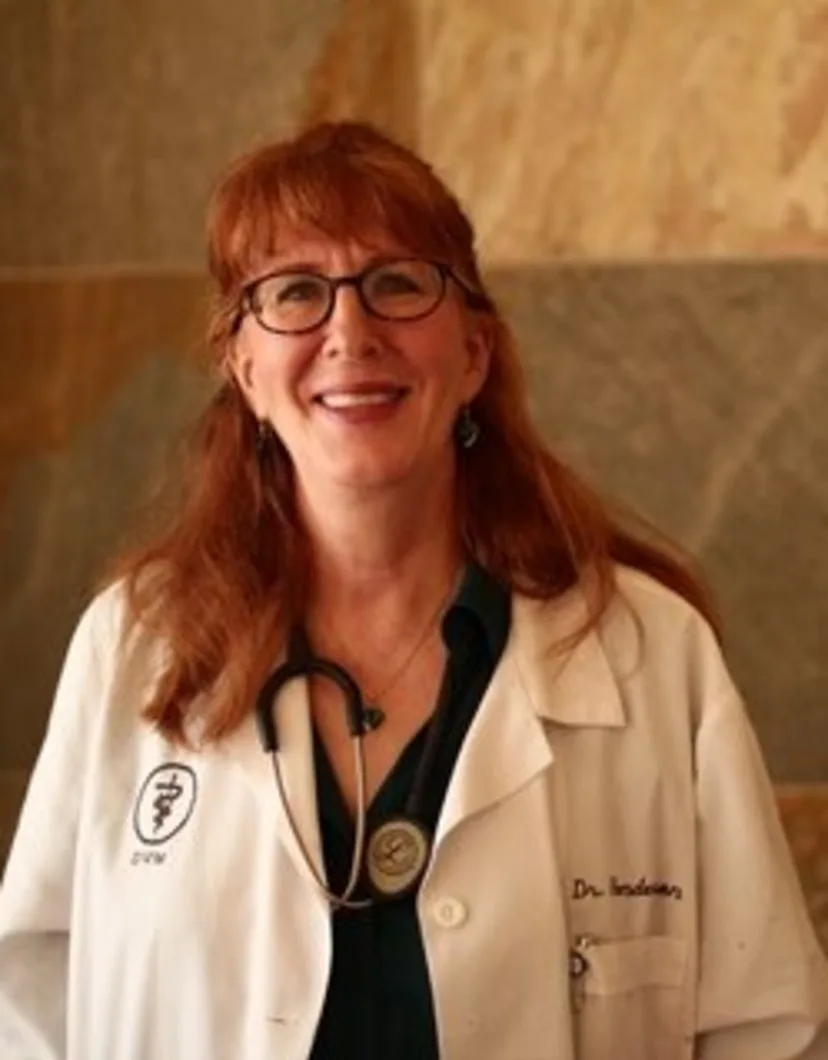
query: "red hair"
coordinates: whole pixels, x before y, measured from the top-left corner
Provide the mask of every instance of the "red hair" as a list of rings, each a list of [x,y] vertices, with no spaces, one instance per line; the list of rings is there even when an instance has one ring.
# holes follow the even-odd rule
[[[195,434],[194,458],[181,508],[164,536],[120,561],[118,573],[126,576],[131,615],[162,636],[170,650],[169,661],[144,715],[172,739],[185,740],[188,719],[201,692],[215,689],[202,729],[205,743],[225,738],[250,713],[258,690],[272,666],[287,625],[298,613],[307,587],[308,551],[295,511],[292,464],[278,440],[262,459],[256,452],[256,422],[233,382],[224,382],[205,411]],[[292,139],[254,150],[231,167],[213,193],[208,222],[209,265],[217,297],[208,333],[217,364],[225,361],[238,314],[242,286],[283,241],[299,231],[318,231],[337,240],[365,240],[366,234],[383,232],[413,253],[449,264],[471,288],[488,297],[478,268],[472,227],[457,201],[423,160],[371,127],[360,123],[323,123]],[[681,595],[716,624],[707,593],[686,562],[642,524],[620,519],[544,445],[530,418],[522,369],[510,331],[491,299],[488,311],[495,338],[489,374],[473,406],[481,431],[479,441],[458,460],[460,530],[466,552],[504,585],[535,598],[554,598],[580,581],[590,585],[587,620],[570,643],[598,625],[615,592],[614,565],[621,563],[645,572]]]

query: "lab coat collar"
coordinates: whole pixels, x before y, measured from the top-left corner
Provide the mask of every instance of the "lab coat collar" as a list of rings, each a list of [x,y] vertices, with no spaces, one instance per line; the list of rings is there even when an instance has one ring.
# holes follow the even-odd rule
[[[562,648],[568,638],[582,626],[587,616],[586,602],[580,589],[576,588],[551,601],[540,601],[516,595],[513,602],[513,648],[524,694],[528,697],[536,714],[545,720],[568,726],[620,728],[626,724],[626,717],[617,679],[612,670],[598,629],[590,631],[571,648]]]
[[[455,768],[437,826],[436,846],[463,820],[504,799],[551,765],[554,759],[553,743],[543,722],[569,726],[620,728],[627,724],[622,700],[598,632],[590,632],[570,650],[561,651],[560,646],[582,623],[587,613],[582,593],[576,589],[552,601],[537,601],[515,594],[510,638],[469,730]]]

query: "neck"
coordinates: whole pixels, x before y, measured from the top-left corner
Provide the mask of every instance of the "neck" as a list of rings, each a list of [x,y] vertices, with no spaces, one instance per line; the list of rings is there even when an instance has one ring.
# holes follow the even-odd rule
[[[312,550],[312,578],[307,620],[309,629],[324,640],[326,628],[346,633],[350,622],[358,621],[373,628],[399,629],[416,621],[450,591],[462,566],[462,553],[455,518],[453,479],[450,474],[438,489],[432,480],[423,490],[384,490],[368,496],[338,498],[330,490],[318,506],[307,495],[302,498],[301,508]]]

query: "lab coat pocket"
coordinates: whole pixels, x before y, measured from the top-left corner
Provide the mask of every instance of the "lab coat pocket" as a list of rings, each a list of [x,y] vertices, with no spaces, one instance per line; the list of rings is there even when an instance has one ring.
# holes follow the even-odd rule
[[[686,943],[681,939],[665,936],[649,936],[609,940],[583,936],[576,940],[571,956],[571,972],[577,1060],[614,1060],[619,1057],[633,1057],[637,1060],[689,1060],[692,1056],[692,1029],[688,1024],[686,997]]]

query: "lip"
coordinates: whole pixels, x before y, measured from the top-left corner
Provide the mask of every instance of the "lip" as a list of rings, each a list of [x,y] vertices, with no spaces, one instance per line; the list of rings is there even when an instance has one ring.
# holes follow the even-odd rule
[[[326,387],[313,397],[313,405],[328,422],[347,428],[376,428],[395,419],[412,388],[387,381],[365,381],[358,383]]]
[[[409,387],[396,381],[378,380],[365,381],[326,386],[314,392],[312,400],[318,402],[329,396],[396,393],[403,396],[409,392]]]

